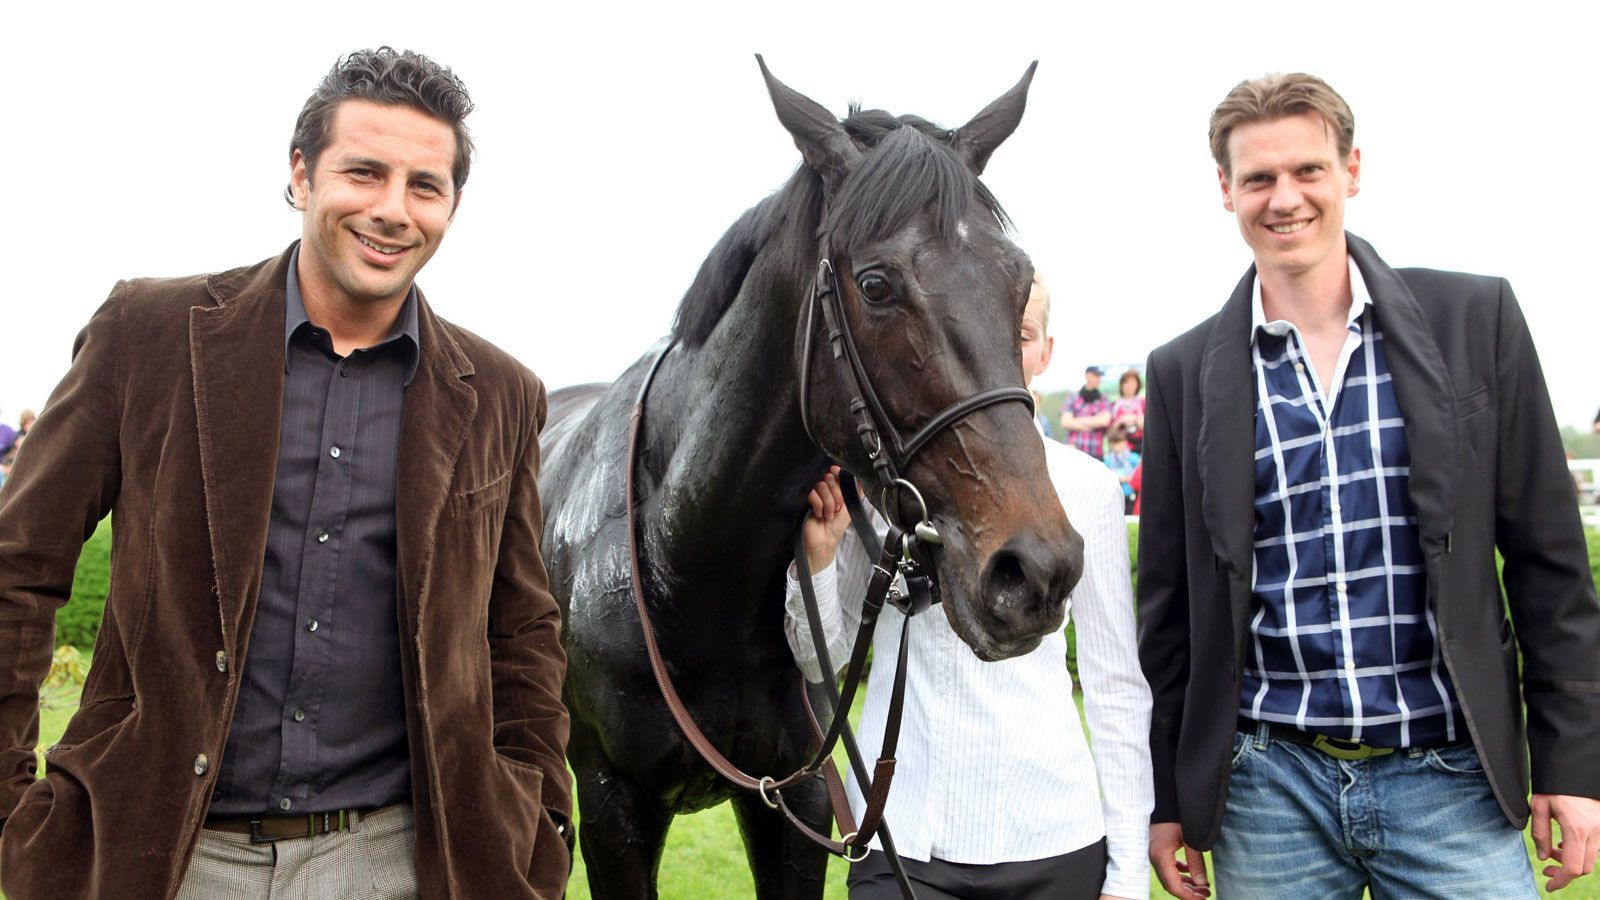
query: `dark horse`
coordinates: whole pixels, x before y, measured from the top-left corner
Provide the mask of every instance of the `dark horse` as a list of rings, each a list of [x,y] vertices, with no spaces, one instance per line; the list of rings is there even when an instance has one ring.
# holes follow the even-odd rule
[[[983,389],[1021,384],[1019,327],[1031,280],[1031,263],[1006,237],[1004,213],[976,176],[1021,118],[1031,74],[956,132],[918,118],[856,109],[843,121],[777,81],[762,67],[770,94],[805,161],[783,188],[744,214],[715,245],[681,303],[673,333],[676,340],[650,392],[637,464],[640,564],[646,602],[669,671],[690,713],[722,753],[747,772],[782,777],[806,762],[809,739],[800,678],[783,634],[786,556],[807,491],[834,458],[876,495],[872,464],[857,441],[839,366],[819,333],[810,370],[809,440],[797,402],[807,303],[825,243],[866,368],[895,426],[908,435],[938,411]],[[553,392],[543,444],[544,553],[554,592],[566,613],[564,643],[570,658],[564,697],[573,717],[569,757],[578,778],[582,849],[596,898],[653,898],[660,855],[672,817],[732,799],[760,897],[821,897],[826,854],[797,835],[754,794],[741,791],[716,776],[679,733],[653,679],[631,593],[624,490],[629,413],[653,352],[612,383]],[[1048,483],[1044,455],[1024,402],[990,404],[936,436],[903,474],[920,487],[944,543],[931,560],[942,585],[943,615],[978,656],[995,661],[1027,652],[1063,622],[1063,599],[1082,571],[1082,545],[1057,504],[1037,502]],[[828,826],[826,793],[820,777],[783,792],[791,808],[819,831]]]

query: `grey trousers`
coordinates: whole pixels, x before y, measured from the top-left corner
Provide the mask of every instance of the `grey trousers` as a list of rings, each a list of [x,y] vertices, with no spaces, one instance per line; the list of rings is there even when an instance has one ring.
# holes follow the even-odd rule
[[[390,806],[362,820],[354,830],[252,845],[246,835],[204,829],[176,900],[397,900],[419,896],[414,869],[415,830],[410,805]]]

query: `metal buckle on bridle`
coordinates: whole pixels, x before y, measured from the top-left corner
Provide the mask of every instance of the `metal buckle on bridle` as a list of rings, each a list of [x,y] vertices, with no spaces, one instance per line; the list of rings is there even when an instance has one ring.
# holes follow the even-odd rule
[[[758,783],[758,792],[763,802],[770,808],[775,810],[779,809],[778,803],[774,800],[769,798],[768,791],[776,786],[776,780],[771,776],[762,776]]]
[[[893,509],[889,504],[889,488],[901,488],[909,491],[916,501],[920,512],[913,528],[907,531],[906,537],[910,538],[914,535],[915,539],[930,544],[942,544],[942,537],[930,519],[927,505],[919,490],[910,482],[903,478],[895,478],[884,487],[881,498],[882,504],[881,509],[892,521],[895,517]],[[907,543],[904,555],[909,556],[911,547]]]
[[[854,831],[840,837],[840,843],[845,847],[841,857],[848,862],[853,863],[859,863],[866,860],[870,852],[870,848],[866,847],[852,848],[850,842],[858,836],[858,832]],[[851,855],[851,849],[859,849],[861,854],[859,858]]]

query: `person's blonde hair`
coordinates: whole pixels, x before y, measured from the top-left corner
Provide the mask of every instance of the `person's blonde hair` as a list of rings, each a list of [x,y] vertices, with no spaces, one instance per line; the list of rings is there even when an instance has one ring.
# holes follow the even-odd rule
[[[1348,157],[1354,145],[1355,122],[1353,113],[1344,99],[1320,78],[1304,73],[1274,74],[1241,82],[1232,89],[1211,115],[1209,131],[1210,148],[1214,159],[1225,176],[1233,176],[1227,145],[1232,132],[1238,126],[1272,121],[1308,113],[1318,115],[1335,134],[1340,160]]]
[[[1034,305],[1034,300],[1037,296],[1042,333],[1039,337],[1043,338],[1049,334],[1049,322],[1051,301],[1049,291],[1040,274],[1035,270],[1028,300],[1028,305]]]

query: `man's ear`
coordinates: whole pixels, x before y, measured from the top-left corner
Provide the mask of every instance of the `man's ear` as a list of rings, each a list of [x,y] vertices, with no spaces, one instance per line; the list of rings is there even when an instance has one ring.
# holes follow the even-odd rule
[[[455,215],[459,208],[464,197],[464,190],[457,188],[452,201],[452,207],[448,221],[452,223]]]
[[[301,150],[297,148],[291,151],[291,169],[290,186],[295,208],[303,212],[307,209],[310,184],[305,158]]]
[[[1360,179],[1361,159],[1360,148],[1354,146],[1345,162],[1345,166],[1349,177],[1349,185],[1346,197],[1352,197],[1358,195],[1360,188]]]
[[[1039,364],[1034,374],[1036,376],[1043,373],[1048,367],[1052,358],[1053,352],[1053,336],[1046,336],[1043,340]]]
[[[1223,198],[1223,204],[1225,209],[1230,212],[1235,211],[1231,190],[1231,185],[1229,176],[1220,166],[1217,171],[1219,184]]]

